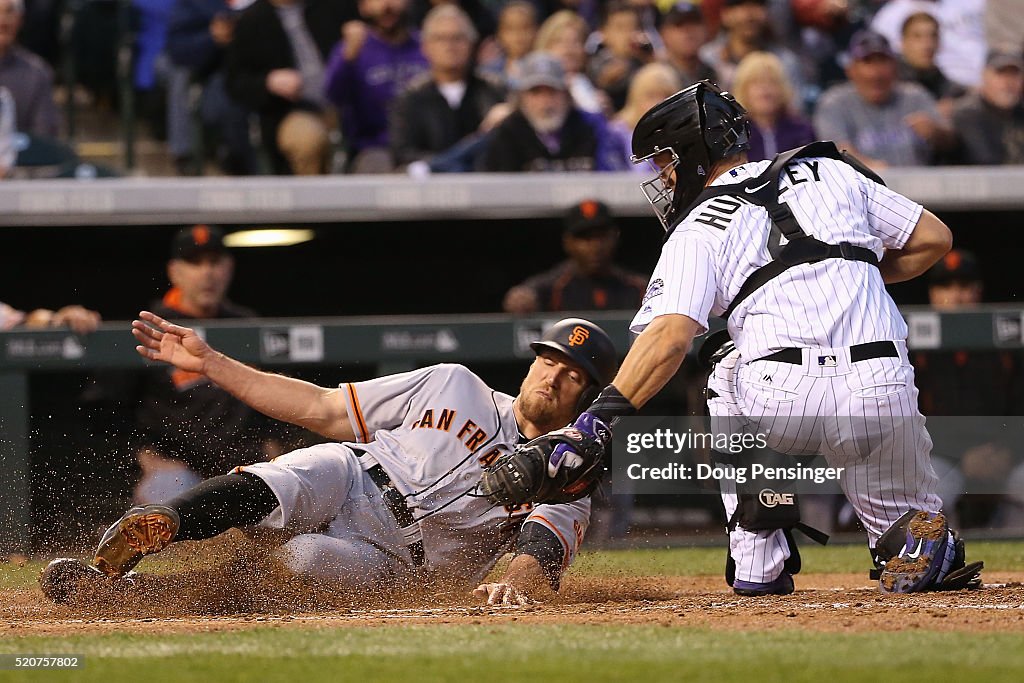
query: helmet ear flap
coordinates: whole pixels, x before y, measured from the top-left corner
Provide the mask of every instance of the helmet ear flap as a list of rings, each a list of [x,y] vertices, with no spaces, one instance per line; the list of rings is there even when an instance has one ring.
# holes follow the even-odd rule
[[[578,416],[586,410],[597,398],[600,393],[601,388],[595,383],[592,383],[582,391],[576,405],[576,416]]]

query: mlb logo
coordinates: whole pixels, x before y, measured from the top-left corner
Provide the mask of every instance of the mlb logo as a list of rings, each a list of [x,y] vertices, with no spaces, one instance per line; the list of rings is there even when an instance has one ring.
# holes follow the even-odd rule
[[[819,367],[837,367],[837,360],[835,355],[826,355],[824,356],[818,356],[818,363]]]

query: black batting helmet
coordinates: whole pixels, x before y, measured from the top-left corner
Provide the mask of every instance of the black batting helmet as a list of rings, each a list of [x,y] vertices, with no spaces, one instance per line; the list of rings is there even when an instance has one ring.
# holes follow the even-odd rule
[[[567,318],[556,323],[546,330],[539,340],[531,343],[530,347],[537,353],[546,348],[561,352],[583,368],[597,387],[604,387],[611,382],[617,370],[617,353],[611,340],[602,328],[591,322],[580,318]]]
[[[711,166],[717,161],[749,149],[749,124],[745,110],[732,96],[705,79],[671,96],[644,113],[637,124],[632,135],[632,160],[634,164],[644,161],[654,161],[656,157],[668,152],[672,161],[659,159],[659,175],[641,186],[666,230],[676,221],[679,213],[693,201],[705,186]],[[675,171],[674,187],[666,186],[663,179],[671,169]]]

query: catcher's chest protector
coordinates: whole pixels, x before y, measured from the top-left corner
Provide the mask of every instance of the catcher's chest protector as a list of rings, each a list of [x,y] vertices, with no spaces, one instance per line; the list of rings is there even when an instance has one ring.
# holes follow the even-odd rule
[[[744,283],[722,316],[726,320],[742,301],[768,282],[796,265],[813,263],[832,258],[866,262],[878,267],[878,260],[872,250],[845,242],[835,245],[826,243],[807,234],[800,225],[787,204],[779,201],[779,181],[788,164],[799,159],[812,158],[829,158],[844,162],[875,182],[885,185],[880,177],[846,152],[840,152],[832,141],[818,141],[802,147],[778,154],[764,172],[743,182],[706,188],[681,215],[686,216],[699,205],[713,197],[730,196],[738,201],[764,207],[771,221],[769,250],[772,260],[752,273]],[[674,226],[666,233],[666,241],[674,230]]]

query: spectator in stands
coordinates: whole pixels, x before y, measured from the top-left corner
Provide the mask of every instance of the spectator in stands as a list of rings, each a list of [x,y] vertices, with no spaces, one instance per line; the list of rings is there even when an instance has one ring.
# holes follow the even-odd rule
[[[0,180],[6,178],[16,163],[18,155],[15,137],[16,133],[15,123],[16,109],[13,97],[6,87],[0,86]]]
[[[422,27],[427,14],[434,8],[446,4],[452,5],[462,10],[470,19],[478,36],[482,38],[492,37],[496,29],[496,20],[491,5],[496,4],[488,0],[410,0],[410,19],[412,25]]]
[[[491,132],[479,165],[480,170],[501,172],[572,171],[616,170],[622,169],[621,159],[610,144],[606,123],[601,116],[583,112],[572,105],[564,71],[559,60],[543,52],[534,52],[524,59],[515,90],[515,110]]]
[[[143,472],[135,490],[135,502],[140,504],[161,502],[202,479],[224,473],[241,458],[258,458],[278,455],[281,447],[274,439],[267,422],[256,413],[202,376],[155,365],[129,379],[117,377],[128,385],[115,384],[113,377],[101,377],[96,388],[100,396],[118,403],[131,412],[138,436],[133,448]],[[180,230],[173,239],[167,272],[172,288],[150,309],[168,319],[190,321],[201,319],[236,319],[257,317],[253,310],[235,304],[226,297],[234,273],[234,260],[224,245],[222,231],[215,226],[197,225]]]
[[[134,32],[132,80],[141,118],[148,123],[152,136],[160,140],[168,140],[172,149],[184,146],[188,141],[188,113],[185,105],[186,91],[184,82],[178,81],[176,90],[172,69],[164,53],[172,4],[171,0],[130,0],[133,12]]]
[[[492,111],[508,113],[511,109],[505,102],[504,88],[494,77],[477,75],[472,70],[471,57],[478,34],[468,15],[453,4],[441,4],[430,11],[424,20],[422,37],[423,51],[431,70],[418,78],[396,98],[392,112],[389,135],[393,159],[401,167],[417,161],[426,161],[470,136],[478,137],[491,128],[500,120],[500,113],[489,116]],[[462,170],[472,170],[472,164],[468,163]]]
[[[792,51],[774,40],[771,35],[768,12],[766,6],[767,0],[725,0],[721,13],[721,31],[715,39],[702,47],[700,53],[701,59],[715,70],[718,84],[725,89],[732,89],[735,71],[740,61],[748,54],[755,51],[767,51],[776,55],[782,62],[788,77],[799,97],[799,102],[803,103],[804,80],[799,59]]]
[[[940,29],[938,21],[929,12],[915,12],[908,17],[902,26],[900,56],[898,67],[899,80],[918,83],[932,95],[944,116],[948,117],[951,112],[953,99],[964,94],[964,88],[950,81],[936,65],[935,58],[940,42]]]
[[[16,309],[5,303],[0,302],[0,331],[7,331],[20,326],[29,329],[34,329],[58,327],[68,327],[78,334],[84,334],[94,331],[102,320],[99,313],[79,305],[70,305],[54,310],[39,308],[27,312]]]
[[[617,110],[624,106],[629,83],[635,73],[644,65],[654,60],[654,47],[642,28],[640,17],[636,8],[624,2],[614,0],[605,6],[605,14],[600,29],[602,46],[590,60],[587,71],[593,83],[611,98],[612,107]]]
[[[985,37],[984,17],[986,0],[889,0],[880,8],[871,21],[870,28],[886,38],[894,49],[899,50],[903,24],[909,15],[923,10],[931,13],[938,19],[942,38],[936,57],[936,64],[949,79],[966,88],[977,87],[980,83],[981,73],[988,48]]]
[[[677,2],[665,13],[660,30],[660,35],[663,42],[663,55],[660,59],[677,72],[682,87],[686,87],[700,80],[716,80],[715,71],[700,58],[700,49],[706,42],[706,31],[703,15],[699,7],[689,2]]]
[[[39,57],[15,43],[24,17],[24,0],[0,0],[0,86],[7,88],[14,100],[16,116],[16,129],[21,132],[44,137],[57,137],[59,127],[59,116],[53,97],[53,74],[49,66]]]
[[[847,149],[877,171],[888,166],[916,166],[928,164],[937,152],[950,149],[954,142],[953,134],[937,110],[935,100],[917,83],[899,83],[896,78],[896,59],[885,37],[871,31],[862,31],[855,36],[850,45],[847,71],[850,82],[832,87],[821,96],[814,118],[814,128],[820,138],[834,140],[841,149]]]
[[[218,132],[219,144],[216,156],[222,170],[229,175],[244,175],[256,172],[255,157],[249,139],[248,110],[226,95],[224,57],[227,46],[232,42],[238,13],[232,10],[230,0],[175,0],[172,10],[168,29],[167,54],[175,65],[188,70],[191,82],[201,84],[202,91],[198,105],[198,113],[202,123]],[[187,174],[193,172],[204,160],[192,158],[191,144],[189,149],[179,150],[175,160],[179,170]]]
[[[620,231],[605,203],[589,198],[571,207],[564,216],[563,247],[569,258],[552,269],[531,277],[510,289],[504,297],[503,307],[506,312],[518,314],[545,312],[633,309],[639,305],[647,285],[647,278],[614,265],[614,256]]]
[[[664,63],[656,62],[644,66],[635,74],[630,84],[626,104],[609,123],[609,132],[627,168],[637,172],[648,174],[652,171],[646,164],[632,164],[632,133],[639,119],[651,108],[666,98],[682,89],[683,85],[680,80],[675,69]]]
[[[790,44],[803,61],[806,75],[804,99],[806,103],[814,103],[824,89],[846,81],[845,71],[841,62],[842,54],[854,34],[865,27],[864,10],[846,0],[792,0],[791,7],[794,31]],[[783,3],[775,3],[776,8]]]
[[[610,101],[605,93],[597,88],[586,75],[587,57],[585,43],[588,32],[588,27],[584,19],[576,12],[566,9],[554,13],[540,26],[534,45],[534,49],[549,53],[560,60],[565,71],[571,97],[575,106],[580,110],[593,113],[603,113],[611,107]]]
[[[226,48],[225,65],[227,92],[240,103],[260,116],[262,143],[269,154],[272,168],[276,173],[317,174],[326,171],[331,120],[327,115],[328,103],[324,95],[324,58],[340,36],[342,25],[352,17],[351,5],[328,0],[257,0],[241,13],[235,26],[233,39]]]
[[[811,123],[798,113],[795,94],[787,78],[780,60],[773,54],[766,52],[754,52],[747,55],[740,63],[736,71],[733,92],[739,103],[746,108],[750,121],[750,149],[747,155],[752,162],[772,158],[778,153],[807,144],[816,140]]]
[[[985,4],[984,21],[985,37],[987,46],[991,49],[997,49],[1003,51],[1024,51],[1024,14],[1021,9],[1019,0],[987,0]]]
[[[327,68],[326,93],[331,102],[340,111],[343,135],[351,155],[350,170],[357,173],[377,173],[393,171],[394,167],[388,141],[388,112],[396,95],[418,76],[428,71],[429,66],[421,50],[420,37],[408,21],[408,0],[359,0],[360,14],[365,21],[350,21],[343,28],[343,39],[332,52]]]
[[[1011,164],[1024,164],[1024,107],[1022,103],[1022,89],[1024,85],[1024,61],[1019,51],[1009,52],[993,51],[987,58],[980,89],[956,102],[952,118],[958,141],[956,158],[960,163],[992,165]]]
[[[500,76],[506,83],[516,75],[519,62],[531,51],[538,30],[537,11],[534,5],[527,0],[512,0],[501,7],[496,33],[492,41],[486,41],[481,48],[481,53],[479,57],[480,67],[484,72]]]

